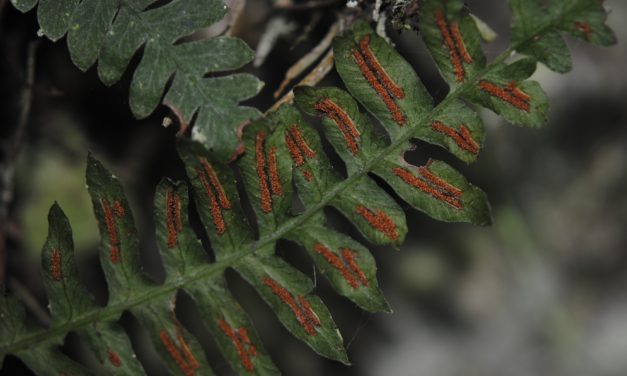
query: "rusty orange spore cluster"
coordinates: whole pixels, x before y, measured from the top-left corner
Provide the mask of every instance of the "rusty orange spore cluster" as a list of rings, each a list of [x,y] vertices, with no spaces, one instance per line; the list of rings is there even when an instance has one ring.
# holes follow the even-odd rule
[[[221,205],[223,209],[231,209],[231,204],[219,180],[215,171],[212,166],[205,157],[200,158],[200,162],[205,172],[209,178],[212,185],[216,191]]]
[[[479,147],[473,138],[466,126],[462,123],[459,127],[459,130],[456,130],[448,126],[443,123],[435,120],[432,124],[432,129],[436,131],[446,135],[452,138],[455,143],[462,149],[476,155],[479,151]]]
[[[217,234],[222,235],[226,230],[226,226],[223,215],[222,210],[228,210],[231,208],[231,204],[225,193],[223,188],[213,168],[206,158],[202,157],[201,156],[200,161],[202,168],[197,168],[197,174],[210,201],[210,209]]]
[[[115,200],[113,204],[113,210],[115,214],[118,218],[123,218],[125,215],[125,211],[123,207],[120,202],[121,201]]]
[[[444,43],[449,52],[450,57],[457,81],[459,82],[463,82],[465,78],[465,72],[463,63],[470,64],[473,62],[472,58],[466,49],[463,39],[460,32],[457,22],[453,21],[449,24],[446,19],[445,13],[440,8],[434,12],[435,20],[442,37]]]
[[[575,24],[575,28],[584,34],[587,40],[588,38],[588,41],[591,37],[593,30],[590,24],[586,22],[583,22],[577,21],[573,24]]]
[[[314,250],[325,258],[327,262],[337,269],[342,275],[347,282],[353,289],[357,289],[359,287],[358,280],[364,286],[368,286],[368,281],[364,274],[357,263],[355,258],[354,251],[347,248],[342,249],[342,259],[330,250],[330,249],[319,243],[314,245]]]
[[[177,365],[186,376],[193,376],[200,367],[199,363],[191,351],[188,344],[182,334],[177,333],[177,338],[178,346],[174,342],[166,331],[162,330],[159,335],[161,341],[168,352]]]
[[[121,367],[122,363],[120,358],[118,354],[114,351],[110,349],[108,350],[107,351],[107,357],[110,362],[113,366],[117,368]]]
[[[117,230],[116,218],[123,218],[125,214],[124,208],[118,200],[114,200],[113,209],[112,207],[107,199],[100,199],[102,207],[110,245],[110,259],[113,264],[119,263],[120,259],[120,241]]]
[[[268,152],[268,170],[270,177],[270,184],[272,193],[277,196],[283,196],[283,191],[279,173],[278,171],[278,167],[276,154],[277,150],[275,146],[271,146]]]
[[[240,327],[236,332],[223,318],[218,321],[218,326],[223,333],[231,340],[237,351],[243,366],[249,372],[253,372],[254,366],[251,358],[257,357],[257,352],[256,347],[251,342],[245,327]]]
[[[368,286],[368,280],[356,261],[356,255],[355,257],[356,252],[347,248],[342,248],[342,254],[343,258],[353,272],[358,278],[363,286]]]
[[[276,155],[276,148],[272,147],[269,151],[267,164],[266,162],[265,149],[265,143],[266,133],[263,131],[259,131],[256,136],[255,151],[256,165],[256,169],[259,180],[261,200],[261,208],[264,213],[270,213],[272,210],[272,195],[278,196],[282,196],[283,193],[279,175],[278,174]]]
[[[457,209],[462,209],[463,205],[461,200],[462,192],[461,190],[433,174],[427,167],[423,166],[418,169],[420,176],[420,178],[414,175],[411,171],[398,167],[393,168],[392,172],[406,183],[428,194],[437,200],[445,202]]]
[[[56,281],[60,281],[62,278],[62,257],[61,253],[58,249],[54,249],[52,252],[50,260],[50,267],[52,278]]]
[[[268,213],[272,211],[272,202],[266,169],[265,153],[264,149],[265,143],[265,137],[266,135],[264,131],[257,132],[255,147],[256,168],[260,186],[261,204],[261,208],[263,212]]]
[[[357,154],[359,147],[359,141],[360,133],[352,120],[342,108],[329,98],[325,98],[315,104],[315,109],[324,113],[333,121],[340,130],[344,138],[349,150],[353,155]]]
[[[403,126],[406,121],[405,116],[393,98],[402,99],[405,97],[404,91],[392,80],[379,63],[369,47],[370,35],[365,35],[360,40],[358,49],[353,50],[352,54],[357,64],[360,71],[369,84],[377,93],[381,98],[392,116],[392,118],[399,126]]]
[[[387,236],[390,240],[395,241],[398,239],[398,234],[395,223],[393,221],[387,214],[379,209],[374,212],[362,205],[358,205],[356,209],[357,214],[363,217],[373,228]]]
[[[166,221],[168,237],[167,238],[167,247],[170,249],[175,247],[177,242],[178,234],[183,229],[181,213],[181,199],[173,187],[169,187],[166,193]]]
[[[454,186],[432,173],[428,168],[428,163],[427,166],[421,166],[418,168],[419,174],[428,180],[428,181],[447,193],[452,196],[459,197],[463,194],[462,190]]]
[[[305,163],[305,158],[313,158],[316,154],[305,141],[300,131],[296,125],[291,125],[285,133],[285,141],[290,154],[296,166],[301,168]],[[311,181],[313,177],[312,171],[308,167],[300,169],[306,181]]]
[[[517,87],[515,82],[510,82],[507,86],[503,87],[486,80],[481,80],[479,83],[479,87],[488,94],[492,96],[500,99],[523,111],[528,112],[530,108],[530,96],[523,92]]]
[[[404,90],[397,85],[389,76],[388,74],[380,64],[370,48],[370,36],[369,34],[362,37],[359,42],[359,48],[369,66],[373,69],[378,79],[389,93],[394,97],[400,99],[404,99],[405,95]]]
[[[313,311],[309,303],[303,295],[298,295],[298,303],[290,292],[271,278],[266,277],[262,280],[264,284],[269,287],[276,296],[291,309],[300,325],[301,325],[307,334],[314,336],[317,334],[315,327],[319,327],[321,324],[319,320]]]

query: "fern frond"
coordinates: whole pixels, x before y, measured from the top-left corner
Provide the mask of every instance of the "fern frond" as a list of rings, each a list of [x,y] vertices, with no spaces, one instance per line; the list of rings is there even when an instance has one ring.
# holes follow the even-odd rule
[[[222,0],[175,0],[159,7],[151,8],[155,0],[136,0],[130,1],[106,0],[11,0],[12,4],[21,11],[26,12],[37,6],[37,15],[41,33],[55,42],[67,34],[67,42],[71,58],[76,66],[85,71],[98,61],[98,73],[103,83],[111,85],[118,81],[127,68],[132,57],[141,49],[143,53],[132,79],[129,99],[132,112],[138,118],[144,118],[151,114],[161,101],[172,110],[179,120],[183,133],[196,113],[193,131],[194,138],[220,153],[224,160],[228,160],[237,146],[236,127],[247,120],[261,116],[257,109],[239,105],[243,101],[256,95],[262,89],[263,83],[252,75],[241,73],[213,77],[215,74],[240,68],[254,59],[254,52],[239,38],[223,36],[202,40],[178,43],[183,38],[222,19],[227,9]],[[166,89],[166,85],[172,77],[171,85]]]
[[[43,254],[43,267],[54,322],[46,329],[26,327],[23,307],[11,296],[0,297],[0,354],[16,354],[39,374],[86,373],[80,366],[57,350],[68,331],[77,331],[88,338],[92,349],[111,372],[130,373],[141,369],[115,323],[123,311],[132,312],[150,333],[155,347],[173,374],[212,374],[197,341],[175,320],[175,293],[182,288],[195,299],[204,321],[233,368],[241,374],[278,374],[245,313],[229,292],[223,274],[228,267],[240,274],[274,311],[278,319],[295,336],[323,356],[348,363],[339,332],[326,306],[314,293],[311,279],[275,255],[276,241],[287,238],[303,246],[337,292],[369,311],[390,311],[376,280],[376,266],[368,249],[351,238],[328,227],[322,209],[328,205],[337,208],[372,244],[401,244],[407,232],[405,216],[399,205],[368,174],[380,175],[408,204],[439,220],[468,222],[481,225],[490,223],[490,209],[484,193],[466,181],[461,174],[442,161],[429,161],[425,166],[412,166],[402,158],[414,138],[442,146],[467,163],[475,160],[485,136],[481,121],[466,100],[489,108],[515,123],[537,127],[545,121],[548,102],[538,83],[528,80],[538,62],[549,60],[525,47],[565,27],[564,22],[586,22],[598,29],[600,6],[592,13],[589,0],[570,1],[581,6],[565,6],[563,1],[554,1],[541,26],[529,29],[493,62],[486,63],[478,43],[480,35],[461,1],[425,1],[420,13],[425,41],[452,91],[436,106],[409,64],[364,22],[356,22],[351,30],[333,42],[337,69],[350,94],[338,88],[297,88],[296,103],[304,113],[323,117],[323,134],[346,164],[347,177],[336,172],[322,148],[320,137],[295,107],[287,105],[244,128],[243,140],[247,151],[237,164],[243,180],[238,182],[231,167],[221,162],[223,156],[195,142],[180,139],[177,147],[192,186],[194,201],[217,258],[212,264],[204,260],[202,247],[187,223],[187,188],[183,183],[161,182],[154,201],[158,243],[168,278],[158,286],[143,276],[138,259],[138,242],[130,210],[118,180],[93,158],[88,161],[87,180],[102,238],[100,258],[110,291],[107,307],[96,307],[75,278],[69,224],[56,205],[50,212],[50,232]],[[258,238],[241,205],[236,184],[242,184],[254,210]],[[383,124],[386,135],[377,134],[355,100]],[[520,50],[531,56],[509,63],[511,52]],[[297,213],[291,211],[296,193],[305,208]],[[590,39],[610,42],[606,31]],[[523,3],[512,1],[515,8]]]

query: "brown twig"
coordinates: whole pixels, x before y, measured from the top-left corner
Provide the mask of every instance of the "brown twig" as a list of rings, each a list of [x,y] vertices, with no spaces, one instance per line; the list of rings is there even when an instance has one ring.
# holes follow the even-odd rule
[[[320,82],[331,70],[333,66],[333,51],[329,50],[327,53],[314,69],[295,86],[313,86]],[[287,93],[271,106],[266,112],[267,113],[274,111],[284,104],[292,102],[294,97],[293,89]]]
[[[322,18],[322,11],[318,10],[313,11],[310,19],[303,29],[303,32],[299,35],[296,38],[290,47],[290,51],[292,51],[298,46],[309,38],[312,32],[319,23]]]
[[[337,34],[339,30],[339,22],[337,22],[332,25],[327,33],[321,41],[310,51],[300,59],[291,67],[287,71],[284,78],[279,87],[274,94],[274,98],[278,98],[285,88],[290,82],[313,64],[329,47],[333,39]]]
[[[25,81],[21,93],[21,108],[13,138],[6,147],[5,160],[0,167],[0,260],[0,285],[3,285],[6,279],[7,245],[7,236],[9,221],[9,206],[13,198],[15,169],[29,120],[33,94],[33,89],[35,77],[35,58],[39,40],[34,40],[28,45],[25,72]]]

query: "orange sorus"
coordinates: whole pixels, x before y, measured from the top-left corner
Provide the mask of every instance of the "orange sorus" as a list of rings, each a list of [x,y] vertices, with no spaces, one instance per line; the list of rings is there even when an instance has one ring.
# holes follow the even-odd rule
[[[276,153],[276,147],[272,146],[269,150],[268,155],[268,170],[270,177],[270,183],[272,194],[278,196],[282,196],[283,192],[280,177],[278,171]]]
[[[463,39],[460,32],[458,22],[452,21],[450,27],[451,33],[458,51],[462,58],[465,63],[470,64],[473,62],[472,58],[466,49]]]
[[[310,158],[314,157],[316,154],[305,141],[296,125],[292,125],[285,133],[285,139],[286,145],[295,165],[299,168],[305,164],[305,157]],[[308,167],[300,170],[307,181],[311,181],[313,177],[312,171]]]
[[[439,188],[449,195],[458,197],[462,195],[462,191],[458,188],[452,185],[434,174],[425,166],[422,166],[418,168],[420,175],[427,179],[431,183]]]
[[[363,286],[368,286],[368,281],[365,275],[359,266],[356,260],[355,256],[355,252],[345,247],[342,251],[343,258],[350,268],[357,276]]]
[[[110,349],[107,352],[107,356],[110,362],[114,367],[118,368],[122,366],[121,360],[118,354],[117,353]]]
[[[528,112],[530,108],[530,104],[529,103],[530,97],[518,89],[518,94],[513,94],[511,86],[505,89],[491,82],[482,79],[479,83],[479,87],[490,95],[494,97],[498,98],[510,104],[518,109],[523,111]],[[521,95],[525,95],[527,99],[522,99],[526,98]]]
[[[255,149],[256,169],[259,180],[260,189],[261,209],[264,213],[268,213],[272,211],[272,201],[266,168],[265,153],[264,148],[266,135],[264,131],[259,131],[256,136]]]
[[[254,366],[250,358],[252,356],[256,356],[256,349],[251,345],[245,328],[240,328],[236,333],[233,329],[224,319],[218,320],[218,325],[220,329],[231,341],[237,350],[241,363],[248,372],[252,372],[254,370]],[[254,350],[251,352],[251,347]]]
[[[586,39],[590,39],[590,38],[592,34],[593,30],[590,24],[589,23],[576,21],[575,24],[576,29],[580,31],[585,35]]]
[[[221,235],[226,231],[226,227],[223,216],[222,210],[214,193],[210,184],[202,170],[198,169],[197,172],[199,178],[210,201],[210,210],[213,220],[215,229],[217,233]]]
[[[286,289],[280,285],[274,280],[268,277],[263,277],[263,283],[268,286],[277,297],[292,310],[298,322],[303,328],[308,335],[315,336],[317,333],[314,326],[321,326],[319,321],[311,309],[309,303],[305,300],[303,296],[299,296],[299,302],[297,303],[292,294]]]
[[[212,186],[216,190],[220,203],[221,207],[224,209],[230,209],[231,205],[219,180],[215,171],[211,165],[207,160],[207,159],[203,157],[200,160],[205,172],[209,178]]]
[[[399,126],[403,126],[405,124],[406,120],[404,115],[399,107],[385,88],[379,81],[366,62],[362,54],[359,50],[353,50],[353,56],[362,74],[369,84],[377,93],[381,98],[391,114],[392,118]]]
[[[55,281],[60,281],[62,278],[62,257],[61,253],[58,249],[54,249],[52,252],[50,261],[51,265],[50,264],[51,274],[52,276]]]
[[[398,235],[395,223],[393,221],[387,214],[379,209],[374,212],[362,205],[357,205],[356,212],[361,216],[374,228],[385,235],[390,239],[394,241],[398,239]]]
[[[443,123],[435,120],[432,124],[432,128],[436,131],[444,134],[452,138],[457,145],[461,148],[473,154],[478,154],[479,148],[477,144],[472,137],[469,131],[464,124],[461,124],[458,131],[448,126]]]
[[[117,227],[114,216],[114,212],[111,207],[107,199],[101,199],[101,203],[104,215],[105,223],[109,239],[110,247],[110,259],[113,264],[117,264],[120,260],[120,251],[119,247],[120,243],[117,232]]]
[[[446,195],[439,190],[433,187],[423,180],[417,177],[409,171],[403,168],[396,167],[392,169],[393,173],[400,178],[407,184],[419,189],[425,193],[430,195],[437,200],[445,202],[449,204],[457,209],[463,208],[462,202],[456,197]]]
[[[462,58],[461,58],[450,30],[444,13],[442,10],[439,9],[435,11],[434,16],[436,20],[436,23],[439,29],[446,47],[448,49],[452,65],[455,73],[456,79],[459,82],[463,82],[465,77],[464,68],[462,64]],[[461,42],[461,35],[460,40]]]
[[[167,240],[167,244],[168,248],[172,248],[176,246],[178,234],[182,230],[181,207],[181,203],[180,198],[176,191],[171,186],[166,192],[166,222],[168,235]]]
[[[351,272],[347,268],[342,260],[335,254],[331,250],[319,243],[314,244],[314,250],[325,258],[329,264],[336,268],[342,275],[346,281],[353,289],[357,289],[358,285],[357,281]]]
[[[384,69],[379,63],[369,46],[370,38],[370,34],[367,34],[360,39],[359,44],[360,51],[365,58],[368,64],[374,71],[379,80],[388,92],[398,99],[403,99],[405,95],[404,91],[392,80]]]
[[[191,376],[195,375],[195,371],[200,367],[200,365],[194,356],[183,336],[179,334],[177,336],[178,346],[174,343],[166,331],[162,330],[159,335],[161,341],[172,358],[186,376]]]
[[[528,102],[531,100],[530,96],[520,90],[516,85],[516,81],[512,81],[503,89],[506,91],[510,93],[519,99],[523,101]]]
[[[358,139],[360,135],[352,120],[344,110],[329,98],[326,98],[315,104],[315,108],[320,111],[325,113],[337,126],[340,130],[351,153],[355,155],[359,149]]]

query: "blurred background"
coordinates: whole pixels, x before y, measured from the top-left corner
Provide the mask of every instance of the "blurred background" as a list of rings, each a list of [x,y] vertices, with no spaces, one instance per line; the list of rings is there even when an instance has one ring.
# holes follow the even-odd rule
[[[424,376],[483,375],[533,376],[542,375],[618,376],[627,374],[627,69],[627,1],[608,0],[609,24],[617,35],[619,44],[608,49],[591,46],[567,37],[575,67],[568,75],[556,75],[540,65],[533,78],[541,82],[552,103],[548,124],[542,129],[524,129],[508,124],[486,110],[481,111],[488,132],[485,147],[477,162],[467,166],[438,148],[420,142],[407,158],[418,163],[432,156],[451,163],[488,194],[494,213],[494,224],[489,227],[439,223],[403,204],[411,231],[400,250],[372,247],[382,288],[395,312],[391,314],[368,314],[333,292],[324,278],[316,278],[317,290],[328,305],[342,333],[353,365],[348,367],[321,358],[289,335],[252,289],[233,272],[226,273],[230,287],[251,316],[274,361],[286,375],[407,375]],[[152,194],[161,177],[184,179],[183,169],[174,149],[174,127],[164,128],[161,121],[170,114],[162,108],[145,120],[134,120],[127,105],[130,74],[110,89],[99,82],[94,68],[83,74],[71,62],[64,42],[39,41],[37,47],[32,107],[15,168],[14,186],[5,225],[7,287],[45,308],[47,304],[40,277],[40,251],[47,233],[46,212],[56,199],[72,221],[81,278],[103,306],[107,300],[106,284],[97,259],[98,232],[84,182],[85,156],[90,150],[122,179],[134,211],[142,243],[141,256],[147,274],[159,282],[165,278],[153,237]],[[287,69],[322,38],[335,16],[331,9],[276,11],[270,1],[248,0],[238,34],[255,49],[267,20],[280,18],[295,29],[279,40],[258,68],[247,67],[267,83],[262,93],[249,103],[265,111],[273,102],[272,96]],[[20,94],[26,80],[25,62],[29,47],[38,39],[34,11],[22,16],[5,1],[0,0],[0,96],[2,162],[6,163],[20,116]],[[413,65],[436,100],[445,97],[447,90],[422,42],[413,31],[392,37],[398,49]],[[499,35],[484,48],[489,57],[497,56],[508,45],[511,14],[505,1],[467,1],[472,12],[488,23]],[[185,326],[197,333],[217,374],[230,375],[231,370],[196,317],[197,311],[188,297],[180,293],[177,313]],[[130,334],[138,356],[151,376],[164,372],[146,333],[131,314],[125,313],[119,321]],[[315,273],[305,252],[292,243],[280,242],[276,252],[314,279]],[[74,333],[68,335],[62,351],[90,366],[96,361]],[[0,369],[2,375],[29,375],[21,361],[9,355]],[[364,242],[351,225],[333,210],[326,211],[330,222]],[[332,71],[322,85],[340,85],[337,75]],[[308,25],[309,37],[296,40]]]

